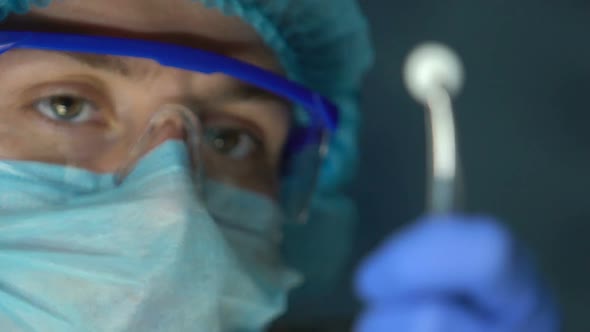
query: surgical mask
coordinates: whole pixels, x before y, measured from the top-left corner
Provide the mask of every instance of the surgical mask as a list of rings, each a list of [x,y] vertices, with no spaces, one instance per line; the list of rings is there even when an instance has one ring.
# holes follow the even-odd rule
[[[97,174],[83,170],[32,162],[0,161],[0,325],[3,331],[86,331],[259,331],[284,310],[286,293],[299,281],[299,275],[282,265],[278,255],[279,223],[275,205],[263,197],[215,183],[208,183],[215,195],[208,195],[212,212],[206,211],[194,188],[184,144],[171,140],[161,145],[144,157],[121,185],[115,186],[110,175]],[[212,218],[212,214],[218,216],[219,223]]]

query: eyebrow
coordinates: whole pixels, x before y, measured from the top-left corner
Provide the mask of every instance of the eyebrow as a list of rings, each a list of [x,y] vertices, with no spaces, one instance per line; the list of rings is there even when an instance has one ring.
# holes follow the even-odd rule
[[[140,66],[133,67],[123,58],[117,56],[79,53],[73,52],[59,52],[62,54],[82,64],[90,67],[96,69],[113,73],[129,79],[139,80],[146,77],[150,71],[144,67]],[[231,82],[222,92],[213,96],[213,101],[217,103],[245,101],[272,101],[281,103],[290,106],[292,105],[288,100],[266,90],[244,82],[235,79],[235,82]]]
[[[217,95],[215,95],[213,99],[218,102],[227,102],[250,101],[272,101],[290,106],[292,104],[286,99],[262,88],[240,81],[236,79],[224,88],[222,92]]]
[[[120,57],[109,55],[90,54],[70,52],[59,52],[62,54],[84,65],[91,67],[91,68],[109,72],[131,79],[140,79],[146,77],[150,71],[145,68],[141,69],[143,67],[134,67],[129,65],[129,63]]]

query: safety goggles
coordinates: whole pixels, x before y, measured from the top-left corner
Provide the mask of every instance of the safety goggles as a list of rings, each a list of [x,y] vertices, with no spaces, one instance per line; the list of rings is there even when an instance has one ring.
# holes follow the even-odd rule
[[[330,134],[338,128],[338,113],[336,107],[320,95],[274,73],[235,59],[202,50],[164,43],[130,39],[67,34],[2,31],[0,35],[0,61],[24,61],[32,59],[26,70],[39,81],[39,86],[19,89],[19,77],[26,76],[23,72],[8,84],[0,78],[0,89],[18,102],[3,104],[0,100],[0,158],[50,163],[114,174],[113,181],[123,183],[142,156],[169,138],[184,140],[189,150],[197,184],[212,180],[269,196],[279,202],[287,219],[303,221],[315,185],[320,165],[327,151]],[[124,75],[127,69],[119,65],[135,60],[155,62],[163,68],[173,68],[186,78],[195,92],[193,99],[152,105],[135,105],[132,94],[124,95],[122,85],[109,86],[109,80],[93,77],[94,67],[105,66]],[[64,57],[75,58],[83,75],[69,69],[65,86],[51,87],[51,80],[44,78],[68,61]],[[97,95],[94,84],[105,91],[105,95],[132,99],[119,103],[107,100],[112,97],[97,96],[96,100],[86,96]],[[285,125],[274,125],[269,119],[281,118],[278,113],[288,120]],[[53,65],[33,63],[44,56],[58,64]],[[259,122],[266,122],[266,130],[275,134],[261,133]],[[203,195],[207,195],[207,188],[203,186]],[[224,89],[234,91],[225,95]],[[87,85],[91,86],[86,94]]]

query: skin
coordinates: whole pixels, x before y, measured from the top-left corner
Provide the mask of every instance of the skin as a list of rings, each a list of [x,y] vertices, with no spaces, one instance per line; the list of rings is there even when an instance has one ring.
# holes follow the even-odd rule
[[[223,153],[205,145],[201,153],[210,176],[220,178],[230,173],[238,185],[273,196],[276,190],[274,182],[289,126],[288,104],[258,91],[247,93],[236,80],[222,75],[205,75],[162,66],[150,60],[134,58],[79,57],[75,55],[35,50],[13,50],[0,56],[0,133],[3,137],[0,147],[0,159],[29,160],[71,165],[99,172],[115,172],[144,132],[155,113],[170,107],[183,107],[198,115],[204,129],[231,128],[241,144],[240,153]],[[89,34],[134,38],[172,43],[211,51],[241,60],[278,73],[282,71],[277,59],[252,28],[238,18],[225,16],[216,10],[206,8],[199,3],[182,0],[122,0],[117,2],[68,0],[55,2],[47,8],[37,8],[25,16],[13,15],[0,24],[0,29]],[[167,140],[185,135],[177,118],[170,118],[157,132],[142,153]],[[56,98],[73,98],[85,111],[73,119],[55,118]]]

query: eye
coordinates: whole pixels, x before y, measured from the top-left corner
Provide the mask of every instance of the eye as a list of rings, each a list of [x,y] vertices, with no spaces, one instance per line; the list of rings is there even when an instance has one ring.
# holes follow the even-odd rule
[[[207,144],[220,154],[239,160],[248,158],[261,151],[262,145],[259,140],[245,130],[233,128],[222,128],[209,128],[205,129],[205,140]]]
[[[53,120],[74,123],[81,123],[90,120],[96,111],[96,107],[89,101],[83,98],[66,95],[62,95],[60,96],[53,96],[42,99],[35,104],[36,109],[43,115]]]

